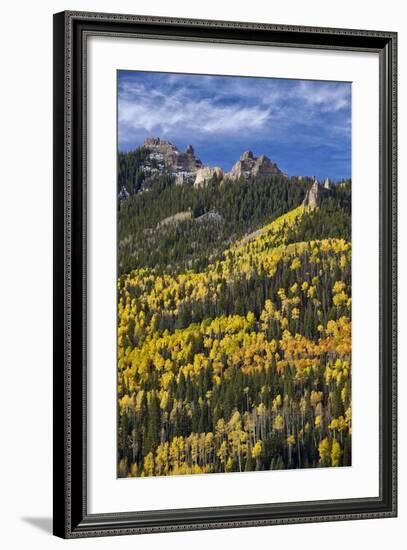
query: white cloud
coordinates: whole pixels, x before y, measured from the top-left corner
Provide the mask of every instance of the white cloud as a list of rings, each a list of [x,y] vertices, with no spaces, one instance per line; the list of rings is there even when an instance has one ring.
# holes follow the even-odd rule
[[[262,127],[268,122],[270,114],[270,108],[265,108],[261,106],[247,106],[237,103],[230,105],[219,104],[210,99],[194,99],[188,96],[188,92],[182,89],[171,93],[170,95],[154,90],[148,92],[140,86],[132,87],[131,94],[128,89],[122,92],[119,101],[119,123],[130,129],[136,130],[143,129],[148,132],[167,131],[176,131],[177,127],[182,125],[182,130],[201,131],[208,133],[236,132],[249,129],[258,129]],[[137,99],[131,100],[136,95]]]
[[[310,106],[319,108],[322,112],[336,112],[342,109],[349,107],[351,99],[350,90],[350,86],[338,85],[331,83],[317,83],[310,81],[302,81],[297,84],[292,93],[292,97],[300,99]]]
[[[350,118],[346,111],[350,111],[351,87],[341,83],[309,81],[282,81],[271,79],[232,78],[211,76],[173,75],[143,76],[139,81],[135,78],[121,80],[119,88],[119,119],[120,141],[129,143],[135,141],[137,136],[148,134],[153,135],[191,136],[198,134],[234,137],[238,135],[270,135],[271,130],[283,142],[301,138],[297,131],[299,125],[310,129],[306,136],[308,142],[312,140],[336,141],[338,135],[348,135],[350,131]]]

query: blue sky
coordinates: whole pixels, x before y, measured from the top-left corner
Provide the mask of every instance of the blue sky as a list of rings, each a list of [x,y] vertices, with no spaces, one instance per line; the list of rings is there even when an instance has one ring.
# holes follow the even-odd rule
[[[159,137],[170,141],[182,151],[190,142],[194,146],[196,155],[205,164],[229,170],[244,151],[251,150],[257,155],[265,154],[289,175],[315,176],[320,179],[328,177],[334,180],[351,177],[351,83],[261,78],[196,75],[129,71],[118,71],[118,144],[121,151],[131,150],[141,145],[146,137]]]

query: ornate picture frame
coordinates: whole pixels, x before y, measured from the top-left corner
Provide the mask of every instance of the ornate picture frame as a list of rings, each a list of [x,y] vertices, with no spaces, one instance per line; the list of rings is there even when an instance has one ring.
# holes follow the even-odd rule
[[[328,521],[394,517],[397,513],[397,224],[396,219],[397,197],[397,34],[393,32],[290,26],[208,20],[198,20],[66,11],[54,15],[54,474],[54,535],[66,538],[257,526]],[[188,508],[88,513],[88,436],[87,317],[87,256],[88,252],[87,213],[87,51],[88,38],[100,36],[178,41],[182,43],[235,44],[244,47],[256,46],[329,51],[370,52],[379,56],[379,157],[373,160],[379,164],[379,236],[379,261],[380,267],[378,304],[379,312],[379,496],[358,498],[217,506]]]

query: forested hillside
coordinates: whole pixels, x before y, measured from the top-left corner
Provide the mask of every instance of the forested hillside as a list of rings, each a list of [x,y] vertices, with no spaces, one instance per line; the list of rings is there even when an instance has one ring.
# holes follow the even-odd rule
[[[230,182],[216,175],[199,188],[189,181],[177,186],[172,174],[160,173],[145,186],[140,165],[146,157],[144,151],[135,152],[127,158],[123,153],[119,160],[119,191],[125,184],[129,196],[119,202],[118,225],[118,476],[125,477],[351,465],[351,194],[349,181],[321,190],[317,205],[302,204],[312,185],[320,186],[309,178],[291,178],[278,174],[267,177],[241,177]]]
[[[134,194],[126,201],[120,203],[118,234],[119,238],[119,272],[125,273],[135,266],[147,266],[169,271],[198,270],[204,268],[213,257],[220,257],[226,247],[236,239],[268,222],[301,203],[305,195],[306,183],[298,183],[276,176],[267,180],[262,179],[251,185],[244,180],[221,183],[215,176],[205,187],[195,188],[192,184],[174,185],[170,176],[164,175],[156,180],[147,191]],[[157,231],[158,223],[180,212],[190,212],[190,218],[179,223],[170,221]]]

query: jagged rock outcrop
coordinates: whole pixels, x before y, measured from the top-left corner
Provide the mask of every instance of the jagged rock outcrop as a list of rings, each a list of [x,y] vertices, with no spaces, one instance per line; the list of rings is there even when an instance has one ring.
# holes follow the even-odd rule
[[[329,189],[320,185],[318,181],[315,179],[310,189],[306,193],[305,197],[302,203],[302,205],[313,209],[319,206],[321,202],[321,197],[329,193]]]
[[[229,172],[225,173],[220,166],[206,166],[195,155],[194,148],[190,143],[183,152],[170,142],[159,137],[150,137],[145,139],[143,145],[144,153],[137,167],[137,192],[147,192],[157,179],[162,176],[172,176],[175,185],[193,184],[196,189],[205,185],[213,178],[217,178],[221,186],[226,181],[236,181],[242,178],[250,181],[263,177],[277,176],[288,178],[272,160],[265,155],[255,156],[251,150],[245,151]],[[317,203],[319,190],[310,190],[304,200],[312,206]],[[125,201],[130,196],[125,187],[122,187],[118,194],[119,201]],[[323,189],[328,192],[331,184],[327,178]],[[296,176],[296,180],[301,181],[303,176]]]
[[[197,170],[196,174],[196,178],[194,183],[194,187],[199,187],[203,186],[208,182],[215,176],[220,179],[223,177],[223,172],[222,168],[218,167],[212,167],[206,166]]]
[[[186,172],[192,173],[196,173],[197,170],[202,167],[202,162],[195,157],[193,148],[189,145],[184,153],[179,153],[172,157],[172,168],[176,171],[180,170]]]
[[[330,190],[331,188],[331,180],[330,182],[329,178],[326,178],[325,182],[324,183],[324,189]]]
[[[144,139],[143,147],[151,154],[156,154],[164,156],[171,155],[179,150],[172,144],[166,140],[162,140],[158,137],[153,137]]]
[[[267,177],[273,175],[285,176],[278,167],[265,154],[255,158],[252,151],[246,151],[234,165],[231,171],[225,174],[220,167],[204,166],[200,159],[196,158],[193,146],[189,143],[184,152],[180,152],[177,147],[170,142],[157,137],[149,137],[144,140],[143,147],[147,153],[147,159],[141,164],[141,169],[144,173],[144,179],[141,189],[148,188],[150,182],[160,175],[167,174],[175,177],[175,184],[180,185],[193,182],[195,187],[201,187],[215,176],[221,180],[237,180],[241,177],[247,178]]]
[[[149,138],[145,139],[143,146],[149,153],[148,160],[155,162],[159,169],[164,170],[176,176],[181,176],[180,183],[187,180],[191,180],[192,176],[195,176],[197,170],[202,167],[202,162],[195,157],[194,150],[190,144],[182,154],[174,145],[167,141],[157,138]]]
[[[234,165],[231,170],[231,171],[225,174],[225,179],[233,180],[237,180],[241,177],[247,178],[251,177],[255,178],[264,176],[265,177],[275,175],[279,175],[284,176],[283,172],[278,168],[277,164],[273,163],[267,156],[263,155],[256,157],[254,156],[252,151],[246,151]]]

